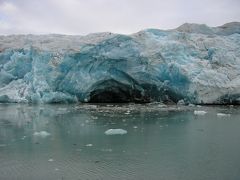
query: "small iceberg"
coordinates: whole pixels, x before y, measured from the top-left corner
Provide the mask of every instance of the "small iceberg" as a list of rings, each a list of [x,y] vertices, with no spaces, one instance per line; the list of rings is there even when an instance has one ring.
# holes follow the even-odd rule
[[[194,114],[195,115],[204,115],[208,112],[204,111],[196,111],[195,109]]]
[[[185,101],[182,99],[183,100],[179,100],[177,103],[178,106],[182,106],[186,105]]]
[[[130,114],[131,111],[129,109],[128,111],[123,114],[127,114],[126,115]]]
[[[51,158],[47,160],[50,162],[52,162],[55,161]]]
[[[94,145],[92,144],[87,144],[84,146],[88,147],[92,147]]]
[[[105,131],[105,134],[108,135],[122,135],[127,134],[127,131],[123,129],[107,129],[109,130]]]
[[[220,117],[228,117],[232,115],[229,114],[221,113],[217,113],[217,116]]]
[[[109,148],[110,149],[101,149],[101,151],[106,152],[112,152],[113,150]]]
[[[190,107],[195,107],[195,105],[190,103],[190,104],[187,105]]]
[[[32,135],[45,138],[46,137],[51,135],[51,134],[45,131],[42,131],[38,132],[34,132],[34,134]]]

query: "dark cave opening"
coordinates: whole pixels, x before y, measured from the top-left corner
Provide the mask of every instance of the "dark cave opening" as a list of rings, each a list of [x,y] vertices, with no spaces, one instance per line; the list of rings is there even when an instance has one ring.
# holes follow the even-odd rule
[[[140,103],[146,103],[150,102],[150,98],[144,94],[143,90],[141,89],[137,89],[136,87],[121,83],[114,80],[109,80],[96,84],[90,94],[90,98],[88,102],[93,103],[127,103],[131,102]]]

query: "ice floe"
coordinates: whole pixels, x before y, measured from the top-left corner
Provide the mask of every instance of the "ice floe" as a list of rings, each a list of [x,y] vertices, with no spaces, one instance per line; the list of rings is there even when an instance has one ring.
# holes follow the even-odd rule
[[[194,114],[195,115],[204,115],[208,112],[204,111],[196,111],[195,109]]]
[[[127,134],[127,131],[123,129],[107,129],[109,130],[105,131],[105,134],[108,135],[122,135]]]
[[[39,137],[43,137],[44,138],[51,135],[51,134],[45,131],[41,131],[37,132],[33,132],[35,133],[32,135]]]

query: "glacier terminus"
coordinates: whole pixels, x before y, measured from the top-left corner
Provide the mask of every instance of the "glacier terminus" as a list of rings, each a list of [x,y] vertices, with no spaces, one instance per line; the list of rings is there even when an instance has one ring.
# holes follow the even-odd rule
[[[182,100],[187,103],[196,104],[240,104],[240,23],[233,22],[217,27],[210,27],[200,24],[184,24],[176,29],[168,30],[148,29],[129,35],[125,35],[110,33],[102,33],[90,34],[85,36],[61,35],[52,34],[48,35],[18,35],[0,36],[0,103],[61,103],[94,102],[134,102],[141,103],[158,101],[176,103]]]

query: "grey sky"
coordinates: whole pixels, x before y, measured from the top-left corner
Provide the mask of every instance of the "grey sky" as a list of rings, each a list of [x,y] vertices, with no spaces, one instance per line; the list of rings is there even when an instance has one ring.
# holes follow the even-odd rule
[[[28,33],[37,34],[55,33],[64,34],[86,34],[96,32],[110,31],[117,33],[133,33],[143,29],[150,28],[169,29],[174,28],[186,22],[195,23],[203,23],[212,26],[216,26],[233,21],[240,21],[240,0],[0,0],[0,34],[24,34]]]

